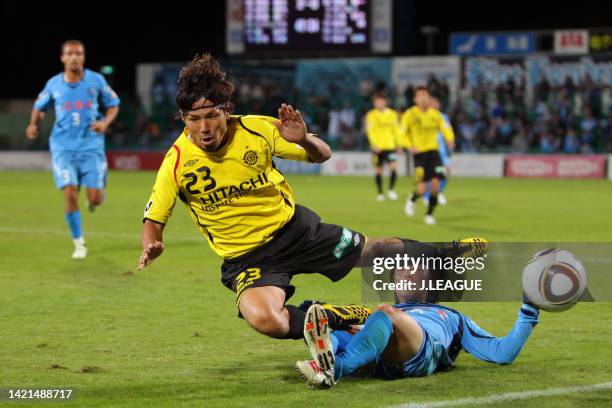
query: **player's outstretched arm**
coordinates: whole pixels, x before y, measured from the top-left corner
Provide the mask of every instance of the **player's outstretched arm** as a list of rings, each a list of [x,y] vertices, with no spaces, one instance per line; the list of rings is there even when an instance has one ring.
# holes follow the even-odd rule
[[[299,110],[294,110],[292,106],[283,103],[278,111],[280,121],[274,123],[278,129],[282,138],[290,142],[298,144],[307,152],[312,162],[321,163],[327,160],[331,157],[331,148],[322,140],[307,132],[306,125]]]
[[[163,238],[163,231],[164,225],[156,223],[147,219],[144,221],[141,240],[143,250],[136,270],[141,270],[148,265],[155,259],[161,255],[164,249]]]
[[[466,316],[463,316],[464,328],[461,340],[461,344],[466,351],[475,357],[481,360],[498,364],[511,364],[517,357],[524,346],[533,329],[538,322],[538,310],[528,305],[524,304],[519,311],[517,320],[508,334],[503,337],[496,337],[490,334],[481,328]]]

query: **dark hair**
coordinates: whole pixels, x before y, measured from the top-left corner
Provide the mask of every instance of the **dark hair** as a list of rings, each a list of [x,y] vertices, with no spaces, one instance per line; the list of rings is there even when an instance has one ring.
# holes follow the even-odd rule
[[[372,95],[372,99],[387,99],[387,96],[385,92],[383,91],[377,91]]]
[[[66,46],[71,45],[77,45],[81,46],[85,51],[85,45],[79,40],[73,39],[72,39],[65,41],[61,46],[61,54],[63,54]]]
[[[190,111],[195,103],[204,98],[216,105],[223,105],[223,109],[228,113],[232,110],[230,100],[234,90],[234,86],[232,82],[225,79],[226,75],[222,70],[218,61],[211,54],[204,54],[202,55],[196,55],[191,62],[182,68],[177,83],[176,103],[180,113],[184,113]]]
[[[427,87],[420,85],[422,86],[417,86],[414,90],[414,94],[415,94],[420,91],[424,91],[428,93],[429,95],[429,91]]]

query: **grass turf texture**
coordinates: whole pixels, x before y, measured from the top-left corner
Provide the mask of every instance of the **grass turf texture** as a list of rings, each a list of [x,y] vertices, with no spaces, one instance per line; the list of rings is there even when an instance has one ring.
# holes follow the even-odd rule
[[[142,212],[154,180],[154,173],[111,173],[106,203],[93,214],[82,211],[84,229],[90,253],[86,261],[71,261],[72,244],[63,217],[62,195],[53,188],[51,174],[2,172],[0,176],[0,259],[0,387],[39,388],[66,387],[75,389],[72,406],[262,406],[273,407],[300,406],[332,407],[341,404],[364,407],[476,397],[507,392],[594,384],[612,380],[611,303],[586,303],[560,314],[545,313],[519,358],[510,366],[487,365],[462,352],[453,371],[424,378],[389,381],[348,378],[332,391],[308,391],[293,370],[294,361],[308,357],[301,341],[274,340],[258,334],[237,318],[233,294],[220,284],[219,259],[212,253],[179,203],[165,231],[166,253],[146,270],[136,273]],[[406,179],[399,179],[400,201],[377,203],[371,178],[288,176],[299,202],[318,212],[326,222],[345,225],[371,236],[402,236],[431,242],[481,235],[492,241],[610,241],[612,185],[606,181],[452,179],[447,190],[449,206],[437,208],[437,226],[423,225],[424,208],[420,203],[414,220],[403,217],[403,199],[412,187]],[[311,298],[340,303],[359,302],[360,273],[356,271],[335,285],[320,276],[298,276],[294,281],[298,289],[292,303]],[[504,335],[514,322],[519,303],[474,303],[454,305],[495,335]],[[608,390],[503,403],[507,406],[610,407],[612,392]]]

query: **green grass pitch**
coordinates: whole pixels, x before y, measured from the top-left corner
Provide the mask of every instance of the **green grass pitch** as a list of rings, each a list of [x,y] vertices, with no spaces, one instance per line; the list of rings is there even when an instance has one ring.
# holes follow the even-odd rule
[[[396,404],[447,400],[558,387],[571,387],[612,381],[612,304],[587,302],[561,314],[545,313],[519,358],[510,367],[483,363],[462,352],[453,371],[424,378],[389,381],[366,379],[348,379],[329,391],[308,391],[293,369],[295,360],[308,358],[302,342],[273,340],[256,333],[237,317],[233,294],[220,284],[219,261],[200,236],[180,203],[166,229],[166,253],[147,269],[136,274],[142,213],[154,179],[154,173],[111,172],[106,203],[93,214],[82,211],[89,256],[82,262],[70,260],[72,246],[63,217],[63,203],[50,174],[34,172],[2,172],[0,180],[0,387],[30,388],[73,387],[75,399],[66,406],[112,406],[173,407],[177,406],[238,407],[251,406],[382,407]],[[565,241],[610,242],[612,238],[612,184],[607,181],[452,179],[447,190],[448,206],[438,208],[436,227],[422,224],[423,205],[413,220],[403,217],[403,200],[412,186],[405,177],[398,182],[402,201],[377,203],[371,178],[288,176],[299,202],[318,212],[326,222],[344,225],[371,236],[399,236],[433,242],[480,235],[492,241]],[[321,276],[297,276],[295,302],[310,298],[340,303],[360,301],[360,274],[357,270],[335,285]],[[472,303],[454,305],[495,335],[503,335],[514,322],[519,303]],[[607,390],[506,402],[503,406],[611,407],[612,391]]]

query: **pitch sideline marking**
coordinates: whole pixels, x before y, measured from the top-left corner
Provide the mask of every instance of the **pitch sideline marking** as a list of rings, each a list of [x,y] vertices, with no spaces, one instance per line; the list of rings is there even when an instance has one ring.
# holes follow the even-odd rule
[[[0,233],[4,232],[9,233],[33,234],[37,235],[40,234],[67,235],[69,234],[68,229],[64,230],[56,229],[36,229],[12,227],[0,227]],[[97,232],[94,231],[86,233],[86,236],[113,238],[120,238],[140,240],[140,234],[105,232]],[[165,240],[191,242],[204,242],[203,238],[193,237],[185,237],[176,236],[168,238],[164,237]]]
[[[443,408],[460,406],[465,405],[478,405],[498,403],[507,401],[528,399],[531,398],[554,396],[601,390],[612,389],[612,382],[605,382],[586,386],[582,386],[559,388],[554,388],[535,390],[494,394],[482,397],[474,397],[451,400],[445,400],[429,402],[415,403],[410,403],[392,406],[388,408]]]

